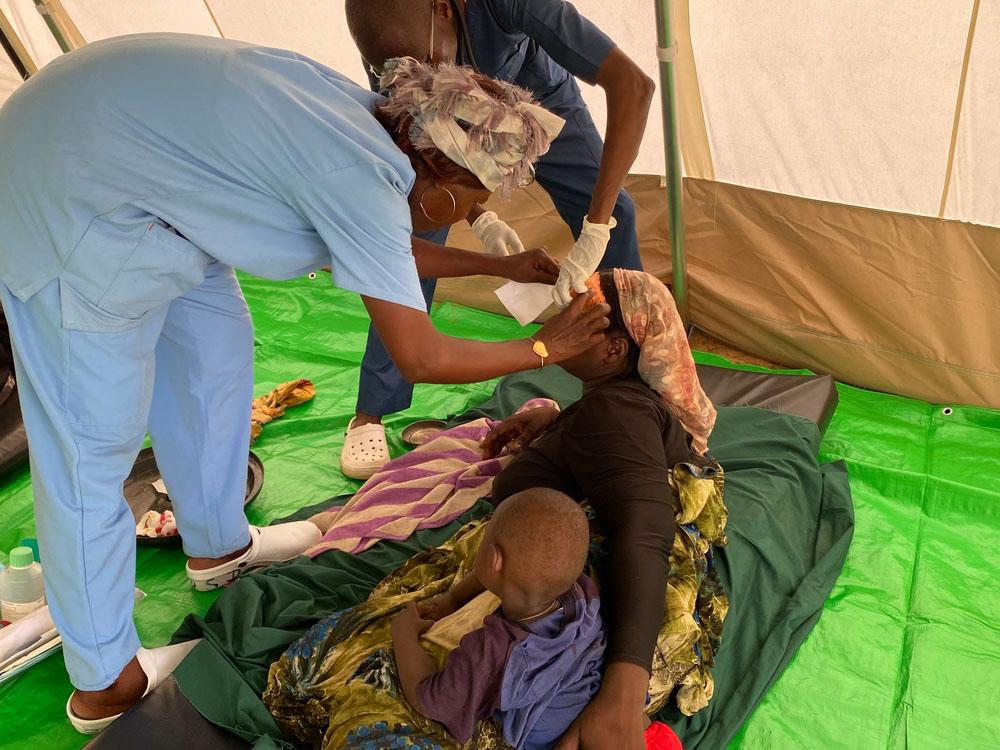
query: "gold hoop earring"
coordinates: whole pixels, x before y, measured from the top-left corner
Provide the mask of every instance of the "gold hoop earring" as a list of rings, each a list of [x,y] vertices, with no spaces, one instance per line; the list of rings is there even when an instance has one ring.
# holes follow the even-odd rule
[[[457,202],[455,197],[449,189],[435,184],[432,189],[444,190],[449,195],[452,204],[452,208],[447,219],[436,219],[430,216],[424,205],[423,200],[430,188],[425,189],[418,200],[418,204],[425,217],[433,223],[447,225],[454,223],[455,219],[454,217],[457,210]]]

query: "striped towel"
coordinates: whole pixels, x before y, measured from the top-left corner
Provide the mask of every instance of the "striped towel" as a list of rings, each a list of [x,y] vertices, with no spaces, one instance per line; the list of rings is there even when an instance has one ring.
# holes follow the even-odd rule
[[[321,541],[306,552],[307,556],[314,557],[328,550],[338,550],[353,554],[361,553],[380,540],[405,540],[418,530],[444,526],[459,517],[490,491],[493,480],[510,460],[508,454],[495,459],[484,460],[479,445],[497,422],[484,417],[445,431],[411,452],[391,461],[381,470],[370,478],[343,507],[330,509],[336,512],[333,522]],[[524,403],[518,412],[542,406],[559,407],[553,400],[537,398]]]

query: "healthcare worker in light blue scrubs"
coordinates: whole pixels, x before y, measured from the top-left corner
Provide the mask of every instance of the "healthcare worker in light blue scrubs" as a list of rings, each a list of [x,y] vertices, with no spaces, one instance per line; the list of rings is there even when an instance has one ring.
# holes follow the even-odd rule
[[[623,185],[640,147],[654,90],[653,81],[603,32],[566,0],[346,0],[347,21],[377,91],[376,73],[386,59],[404,55],[432,61],[456,61],[490,77],[512,82],[530,91],[541,104],[567,121],[564,128],[537,164],[537,178],[577,240],[562,268],[553,295],[559,306],[567,304],[573,291],[584,291],[586,281],[598,268],[642,269],[637,237],[635,207]],[[382,418],[410,407],[412,391],[375,330],[371,329],[361,367],[356,414],[349,427],[341,460],[342,472],[354,478],[368,478],[389,459]],[[494,213],[476,205],[466,218],[487,252],[498,254],[520,253],[525,249],[515,231]],[[608,113],[606,141],[602,140],[584,101],[577,79],[599,86],[605,93]],[[421,279],[427,305],[432,302],[437,279]],[[446,228],[420,237],[439,244],[446,242]]]
[[[216,39],[179,35],[141,35],[98,42],[57,59],[15,93],[0,111],[0,297],[9,323],[23,414],[29,442],[35,508],[48,600],[63,641],[67,668],[74,687],[66,712],[80,731],[97,732],[161,681],[189,647],[141,650],[132,619],[136,529],[121,489],[148,429],[189,559],[186,574],[199,591],[225,585],[246,570],[294,557],[319,539],[319,529],[307,523],[252,528],[243,513],[253,379],[252,323],[233,270],[284,280],[330,265],[335,286],[360,293],[382,338],[407,378],[425,382],[472,382],[565,359],[601,338],[607,309],[584,313],[581,299],[529,340],[489,343],[454,339],[438,333],[429,322],[417,277],[489,273],[525,281],[554,281],[559,267],[542,252],[526,258],[494,258],[410,241],[412,232],[445,227],[467,214],[473,204],[522,183],[561,125],[561,120],[507,87],[451,68],[449,87],[461,80],[463,97],[430,96],[442,72],[412,59],[397,61],[386,101],[326,68],[294,53]]]

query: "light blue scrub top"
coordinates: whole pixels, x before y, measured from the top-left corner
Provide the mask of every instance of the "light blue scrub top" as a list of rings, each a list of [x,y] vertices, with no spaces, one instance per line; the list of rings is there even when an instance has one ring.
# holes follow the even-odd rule
[[[23,301],[55,278],[59,278],[64,326],[87,330],[127,329],[155,308],[201,284],[205,266],[214,259],[265,278],[286,280],[330,263],[335,286],[424,311],[425,307],[411,250],[411,223],[407,198],[415,177],[408,160],[370,113],[380,99],[334,71],[293,52],[192,35],[154,34],[123,37],[95,43],[58,59],[21,87],[0,111],[0,280]]]

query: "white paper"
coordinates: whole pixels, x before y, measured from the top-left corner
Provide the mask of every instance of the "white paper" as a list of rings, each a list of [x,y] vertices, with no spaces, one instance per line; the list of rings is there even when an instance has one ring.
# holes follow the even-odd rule
[[[553,286],[540,283],[522,283],[511,281],[496,290],[495,293],[503,305],[517,321],[521,325],[525,325],[533,321],[553,303]]]
[[[47,605],[40,609],[0,630],[0,664],[5,664],[22,655],[28,650],[37,646],[40,638],[55,627]]]
[[[164,480],[161,478],[152,483],[152,487],[158,492],[162,494],[168,494],[165,485]]]

